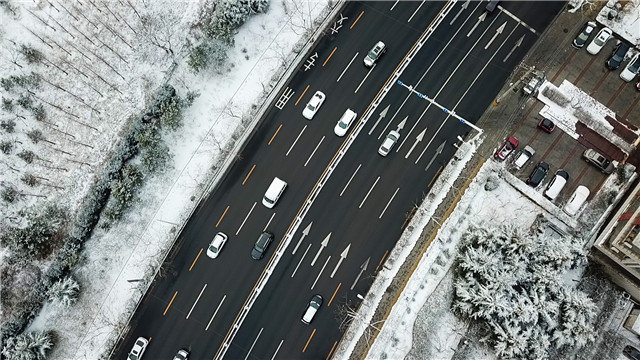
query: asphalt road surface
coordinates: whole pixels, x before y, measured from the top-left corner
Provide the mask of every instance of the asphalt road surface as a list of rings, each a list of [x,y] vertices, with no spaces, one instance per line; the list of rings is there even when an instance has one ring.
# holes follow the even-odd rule
[[[213,359],[256,283],[311,190],[344,141],[333,133],[334,125],[348,107],[361,116],[411,48],[444,6],[444,2],[392,2],[349,2],[341,13],[348,18],[337,34],[325,35],[309,55],[319,54],[308,71],[302,65],[287,87],[295,92],[281,109],[273,105],[218,188],[201,204],[189,222],[163,268],[132,319],[129,330],[114,352],[114,359],[124,359],[138,336],[152,339],[143,358],[168,360],[181,348],[190,349],[193,359]],[[347,310],[359,306],[358,294],[365,295],[380,267],[400,236],[413,208],[425,198],[433,182],[455,152],[456,137],[466,135],[470,128],[399,85],[394,85],[365,125],[321,191],[223,357],[230,359],[329,359],[344,330],[340,326]],[[471,122],[475,122],[494,99],[507,77],[562,7],[563,2],[505,2],[492,14],[483,16],[484,2],[458,2],[403,72],[400,80]],[[273,210],[263,207],[261,199],[275,175],[288,182],[288,187]],[[266,229],[276,236],[264,259],[255,262],[249,254],[258,235]],[[326,93],[326,100],[311,122],[300,115],[305,105],[317,89]],[[363,65],[363,57],[379,39],[387,44],[388,51],[371,71]],[[310,325],[303,324],[300,319],[312,295],[321,294],[325,302]],[[386,158],[376,153],[387,132],[397,129],[404,119],[400,139]],[[230,237],[217,260],[205,256],[208,244],[219,230]],[[306,227],[309,233],[300,241]],[[379,115],[388,106],[385,117]]]

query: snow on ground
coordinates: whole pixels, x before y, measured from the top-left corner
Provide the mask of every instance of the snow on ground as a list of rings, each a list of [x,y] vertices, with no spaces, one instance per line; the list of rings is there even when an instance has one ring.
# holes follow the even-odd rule
[[[57,330],[60,339],[51,354],[50,359],[96,359],[110,349],[148,285],[159,264],[161,264],[176,235],[178,229],[188,218],[202,196],[210,186],[210,179],[224,169],[223,162],[233,158],[234,154],[229,152],[250,130],[242,120],[254,122],[258,117],[251,118],[252,104],[261,104],[265,97],[263,90],[270,87],[271,79],[292,62],[292,52],[299,42],[305,40],[304,33],[313,21],[320,20],[326,12],[327,2],[319,1],[301,9],[289,2],[272,1],[268,13],[253,17],[241,28],[229,53],[228,68],[222,75],[194,76],[183,66],[178,68],[172,80],[179,90],[197,90],[201,95],[185,113],[185,123],[182,129],[167,137],[167,142],[174,155],[173,168],[158,176],[147,180],[140,192],[141,202],[133,206],[123,220],[108,231],[98,229],[86,244],[87,262],[76,274],[83,286],[82,296],[72,308],[62,310],[47,304],[28,330]]]
[[[640,0],[632,0],[630,1],[621,1],[618,3],[626,3],[622,9],[618,12],[618,16],[611,19],[608,18],[608,14],[612,11],[613,5],[619,1],[609,1],[606,6],[602,8],[596,19],[601,24],[612,29],[614,33],[621,37],[635,46],[640,46]]]

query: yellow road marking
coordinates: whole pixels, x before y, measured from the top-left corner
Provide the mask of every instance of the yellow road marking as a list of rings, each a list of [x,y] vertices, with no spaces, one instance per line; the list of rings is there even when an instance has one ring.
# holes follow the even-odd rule
[[[337,344],[337,341],[335,341],[327,357],[326,356],[326,360],[329,360],[330,359]]]
[[[148,340],[149,344],[151,342],[152,338],[151,336]]]
[[[327,306],[330,306],[341,285],[341,283],[339,283],[330,300]]]
[[[280,124],[278,128],[268,143],[268,145],[270,145],[280,130],[282,126],[282,124]]]
[[[216,224],[216,229],[226,214],[229,209],[230,206],[227,206],[227,207],[220,218]]]
[[[306,350],[310,342],[316,331],[316,329],[314,329],[307,342],[302,351],[304,353]]]
[[[377,272],[379,268],[386,258],[386,257],[388,254],[388,250],[386,250],[384,254],[379,263],[374,272]]]
[[[190,272],[201,254],[203,250],[203,248],[201,248],[198,254],[191,265],[189,269]]]
[[[166,315],[166,314],[168,310],[172,304],[174,300],[177,295],[178,291],[176,291],[173,296],[171,300],[167,306],[164,312],[163,311],[163,316]]]
[[[309,87],[309,85],[307,85],[307,86],[294,105],[294,106],[298,106],[297,105],[300,101],[308,89]]]
[[[362,11],[351,26],[350,27],[351,30],[356,24],[364,13],[364,11]]]
[[[246,182],[248,178],[249,178],[256,166],[255,164],[254,164],[242,183],[243,186]],[[269,144],[271,143],[270,141]]]
[[[432,179],[428,185],[428,188],[431,188],[431,186],[442,170],[443,169],[443,165],[442,167],[441,165],[437,172]]]
[[[337,47],[335,47],[328,57],[324,62],[322,65],[324,67],[329,60],[337,49]]]

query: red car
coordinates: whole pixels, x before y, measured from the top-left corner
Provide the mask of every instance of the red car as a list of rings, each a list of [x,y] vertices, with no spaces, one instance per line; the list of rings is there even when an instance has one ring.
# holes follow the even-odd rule
[[[555,130],[556,126],[552,121],[545,118],[542,118],[539,123],[538,126],[539,127],[544,131],[548,133],[552,133]]]
[[[494,154],[494,158],[500,161],[502,161],[506,159],[517,147],[519,145],[519,141],[514,137],[509,137],[506,141],[502,147]]]

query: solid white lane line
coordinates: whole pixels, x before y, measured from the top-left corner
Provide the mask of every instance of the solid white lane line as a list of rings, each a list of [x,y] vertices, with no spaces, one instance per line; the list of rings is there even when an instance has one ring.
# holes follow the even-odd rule
[[[456,37],[459,32],[464,26],[471,17],[478,7],[480,6],[481,2],[479,2],[476,6],[470,13],[465,20],[443,48],[436,57],[436,58],[422,75],[414,87],[417,87],[421,82],[434,65],[450,44]],[[396,152],[399,152],[405,142],[409,137],[409,136],[415,128],[422,117],[422,114],[414,124],[408,134],[404,138],[396,150]],[[410,92],[404,100],[398,109],[391,118],[389,122],[392,122],[409,98],[414,95]],[[423,115],[426,111],[426,108],[423,112]],[[427,108],[429,108],[430,102]]]
[[[375,64],[374,64],[367,73],[357,88],[354,92],[355,93],[357,93],[360,88],[364,82],[368,77],[369,75],[375,67],[377,65]]]
[[[281,340],[280,344],[279,345],[273,355],[271,359],[272,360],[274,360],[281,346],[282,345],[284,340]]]
[[[298,263],[291,276],[293,278],[295,275],[301,263],[304,259],[310,248],[312,244],[310,243],[308,246],[308,247],[303,254],[303,255]]]
[[[247,214],[240,226],[235,234],[236,235],[238,235],[240,231],[244,225],[250,215],[255,207],[257,203],[258,202],[254,202],[254,203],[250,210]]]
[[[399,1],[400,0],[396,0],[392,7],[391,6],[390,11],[394,11],[393,10]]]
[[[225,294],[213,314],[205,329],[205,331],[207,331],[209,327],[216,315],[218,311],[224,302],[225,300],[227,295]]]
[[[291,146],[287,152],[285,156],[288,156],[291,151],[304,131],[306,130],[307,126],[308,125],[305,125],[294,141]]]
[[[399,190],[399,186],[389,200],[388,202],[379,216],[379,219],[381,219],[388,207],[396,195]]]
[[[408,20],[407,22],[410,22],[415,15],[423,5],[424,5],[425,1],[421,1],[420,5],[418,7],[411,16]]]
[[[357,56],[358,56],[359,52],[356,52],[356,53],[348,64],[342,72],[338,78],[336,82],[339,82],[342,77],[350,66]]]
[[[325,138],[325,136],[323,136],[307,160],[304,165],[305,168],[309,162]]]
[[[259,338],[264,328],[261,328],[258,334],[244,359],[245,360],[247,360],[249,357],[251,353],[251,352]]]
[[[376,185],[380,178],[380,176],[378,176],[376,180],[372,186],[369,190],[366,195],[362,201],[359,206],[360,209],[364,203],[373,189]]]
[[[276,213],[274,212],[265,226],[263,230],[263,232],[267,230],[267,226],[268,227],[270,223],[273,219]]]
[[[186,319],[190,319],[189,318],[193,310],[207,286],[205,283],[200,293],[195,301],[186,317]]]
[[[314,282],[312,285],[311,290],[314,288],[318,280],[325,268],[331,257],[330,255],[325,262]]]
[[[356,174],[359,170],[361,166],[361,164],[359,164],[359,165],[355,171],[352,175],[347,183],[344,187],[339,196],[341,197],[349,185],[352,180],[355,176]]]

